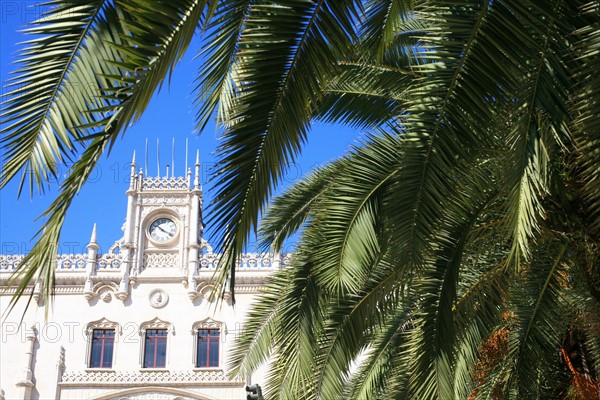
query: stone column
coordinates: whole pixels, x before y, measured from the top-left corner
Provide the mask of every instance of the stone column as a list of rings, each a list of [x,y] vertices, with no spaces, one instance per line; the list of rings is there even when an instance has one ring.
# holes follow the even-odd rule
[[[32,369],[32,364],[35,351],[35,344],[37,340],[37,331],[34,325],[32,327],[26,330],[26,350],[24,355],[25,363],[21,379],[16,383],[17,389],[18,387],[19,398],[26,400],[31,399],[32,390],[35,386],[33,382],[34,377],[34,373]]]
[[[59,355],[57,363],[57,376],[56,383],[55,400],[59,400],[61,396],[61,392],[60,383],[62,380],[62,376],[64,372],[65,368],[65,350],[63,346],[61,346],[59,350]]]
[[[201,194],[200,175],[200,168],[199,151],[197,151],[195,166],[194,186],[191,193],[191,208],[189,224],[188,262],[188,295],[192,301],[197,297],[195,275],[199,265],[199,251],[201,247],[201,240],[199,232],[199,224],[201,223],[200,214],[200,198]]]
[[[119,286],[119,290],[116,294],[119,299],[123,301],[127,299],[129,295],[129,275],[133,262],[135,250],[134,236],[136,219],[135,217],[137,208],[136,205],[136,176],[135,172],[136,164],[134,151],[131,165],[130,186],[126,193],[128,198],[127,205],[127,214],[124,232],[124,242],[122,252],[123,250],[121,265],[121,281]]]
[[[97,229],[96,224],[94,224],[91,236],[90,241],[87,246],[87,253],[86,266],[87,278],[84,287],[84,295],[86,300],[90,301],[93,296],[93,279],[92,277],[96,275],[97,261],[97,255],[99,248],[97,241]]]

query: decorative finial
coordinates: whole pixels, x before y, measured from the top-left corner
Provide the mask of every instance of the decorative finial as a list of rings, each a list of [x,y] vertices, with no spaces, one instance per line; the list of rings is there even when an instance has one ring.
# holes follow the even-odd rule
[[[97,243],[97,227],[96,223],[94,223],[92,232],[90,240],[90,243]]]
[[[57,367],[61,372],[64,371],[65,367],[65,348],[62,346],[60,346],[59,350],[59,354],[57,362]]]
[[[97,230],[96,223],[94,223],[91,235],[90,241],[86,247],[87,247],[88,251],[88,259],[94,261],[95,261],[97,253],[99,247],[97,243]]]
[[[175,163],[175,139],[173,136],[172,141],[172,150],[171,154],[172,158],[171,163],[171,175],[172,179],[174,177]]]
[[[134,149],[133,154],[133,156],[131,165],[130,178],[130,189],[134,189],[135,187],[136,173],[135,175],[136,163],[136,154]]]
[[[194,185],[194,189],[199,189],[200,187],[200,155],[199,150],[197,150],[196,157],[195,168]]]
[[[159,138],[157,138],[157,144],[156,142],[157,148],[157,178],[160,177],[160,151]]]
[[[145,152],[144,169],[146,171],[148,171],[148,138],[146,138],[145,147]]]
[[[184,174],[188,169],[188,139],[186,136],[185,153],[185,161]]]

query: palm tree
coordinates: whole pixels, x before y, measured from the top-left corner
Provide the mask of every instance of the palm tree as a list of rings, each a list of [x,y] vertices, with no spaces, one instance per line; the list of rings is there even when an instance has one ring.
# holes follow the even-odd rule
[[[42,279],[49,296],[53,280],[52,257],[67,208],[104,151],[142,114],[151,96],[186,50],[197,28],[205,33],[197,91],[199,131],[216,108],[224,132],[217,175],[218,193],[211,212],[224,252],[220,282],[235,271],[231,268],[287,166],[301,151],[313,119],[349,123],[371,131],[365,142],[343,158],[308,177],[275,202],[263,225],[265,245],[277,249],[292,232],[303,231],[294,267],[275,276],[247,327],[250,334],[240,344],[235,370],[244,374],[267,360],[271,366],[269,398],[376,398],[557,397],[597,390],[599,271],[600,188],[599,77],[595,74],[600,38],[598,1],[317,1],[94,1],[53,1],[54,8],[27,31],[32,38],[25,50],[3,116],[7,124],[2,141],[6,156],[0,188],[26,168],[32,172],[28,186],[40,189],[61,163],[79,156],[58,197],[45,214],[45,227],[21,272],[21,292],[32,279]]]
[[[234,371],[242,376],[269,363],[267,397],[288,399],[388,398],[598,398],[600,328],[598,199],[599,156],[597,79],[591,70],[592,52],[586,45],[598,44],[599,4],[554,3],[549,11],[542,2],[426,2],[404,18],[420,31],[421,40],[414,48],[420,62],[389,65],[390,59],[399,62],[397,42],[375,48],[367,30],[379,16],[376,5],[368,11],[358,45],[359,60],[340,60],[340,65],[375,65],[379,72],[410,69],[417,76],[404,92],[394,116],[379,119],[373,134],[350,154],[307,177],[275,201],[263,222],[263,244],[278,249],[290,235],[303,230],[293,269],[280,272],[254,306],[233,362]],[[356,73],[339,80],[354,84],[342,92],[380,95],[392,82],[372,84],[373,74]],[[359,116],[366,108],[348,105],[347,112]],[[334,113],[320,105],[318,111],[326,116]],[[390,9],[380,2],[382,12]]]

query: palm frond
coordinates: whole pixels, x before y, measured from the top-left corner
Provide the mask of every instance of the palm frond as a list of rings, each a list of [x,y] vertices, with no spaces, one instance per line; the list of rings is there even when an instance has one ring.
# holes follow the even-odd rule
[[[400,356],[406,351],[405,340],[409,333],[414,327],[411,321],[411,317],[414,310],[411,304],[415,297],[407,297],[407,301],[390,314],[390,318],[386,320],[382,327],[369,337],[369,345],[365,351],[365,355],[358,369],[350,379],[348,383],[344,394],[346,398],[369,399],[402,398],[401,394],[405,394],[404,398],[409,398],[408,390],[394,390],[389,387],[394,385],[398,388],[408,388],[408,381],[410,376],[409,369],[403,364],[404,358]],[[384,396],[385,391],[393,393],[393,396]]]
[[[5,125],[0,142],[4,150],[3,168],[0,177],[1,188],[23,171],[19,187],[20,194],[26,179],[31,192],[35,188],[41,192],[52,176],[56,177],[59,168],[67,165],[79,151],[78,141],[87,134],[79,127],[95,123],[104,116],[89,112],[111,105],[100,96],[114,84],[108,76],[120,75],[122,71],[113,63],[122,57],[114,47],[105,42],[120,43],[121,37],[127,34],[111,15],[115,13],[115,4],[111,1],[53,1],[48,4],[49,10],[38,20],[31,23],[23,32],[32,38],[25,42],[16,62],[20,66],[15,75],[7,84],[8,93],[1,116]]]
[[[82,120],[74,127],[82,138],[92,139],[62,185],[60,194],[42,216],[46,218],[40,231],[38,240],[32,250],[23,261],[24,267],[16,271],[13,279],[20,279],[16,300],[33,280],[43,282],[45,300],[49,302],[54,281],[54,271],[56,247],[69,205],[86,181],[103,152],[111,147],[122,132],[140,117],[148,104],[152,95],[160,86],[177,61],[181,58],[191,40],[205,4],[201,1],[179,2],[172,6],[170,2],[162,4],[140,0],[136,5],[132,2],[116,3],[115,7],[103,10],[101,17],[85,39],[86,46],[78,51],[77,56],[86,67],[85,74],[98,77],[96,81],[106,84],[96,96],[100,100],[87,102],[87,93],[69,100],[82,107],[86,110],[71,110],[78,115],[85,115],[87,120]],[[26,147],[10,147],[10,143],[3,145],[9,148],[10,155],[16,159],[30,152]],[[13,143],[20,143],[22,136],[25,143],[32,132],[16,131],[9,135]],[[67,83],[72,79],[78,82],[79,75],[70,73],[65,79]],[[58,116],[65,128],[70,114]],[[13,118],[26,118],[28,110],[20,116],[13,111]],[[103,65],[111,66],[111,71],[97,70]],[[115,35],[115,27],[125,26],[123,31]],[[127,15],[126,24],[122,24],[123,15]],[[43,55],[46,50],[43,46],[39,50]],[[162,18],[155,18],[159,11]],[[58,131],[65,131],[58,127],[54,127]],[[54,22],[49,22],[52,30]]]
[[[284,5],[275,6],[267,2],[255,2],[247,16],[243,31],[240,36],[234,75],[239,89],[233,100],[222,143],[217,152],[220,159],[216,169],[217,195],[211,210],[211,221],[215,222],[216,237],[223,246],[224,251],[217,283],[223,284],[229,275],[232,291],[235,280],[233,265],[247,242],[249,233],[257,226],[258,216],[289,163],[293,162],[306,137],[308,119],[311,114],[311,105],[317,102],[320,91],[320,84],[334,74],[338,55],[346,53],[350,48],[353,38],[354,22],[357,12],[354,2],[325,1],[316,3],[292,0]]]
[[[596,232],[600,232],[600,101],[597,95],[600,90],[600,78],[593,67],[599,63],[600,33],[600,6],[597,1],[591,1],[580,5],[582,23],[574,32],[576,40],[573,46],[577,62],[573,75],[575,83],[575,88],[573,109],[575,142],[578,152],[579,164],[582,168],[581,177],[585,183],[582,193],[589,211],[587,218],[591,221],[590,227]]]
[[[518,4],[507,2],[514,22],[514,34],[522,38],[524,49],[513,48],[511,54],[514,58],[522,60],[515,70],[517,74],[513,78],[513,86],[520,106],[515,107],[511,120],[511,131],[507,138],[507,144],[510,151],[510,165],[508,175],[510,191],[508,199],[507,224],[514,242],[511,256],[518,261],[519,257],[529,258],[529,240],[539,233],[539,220],[545,215],[541,200],[547,190],[547,166],[549,159],[547,148],[550,144],[542,139],[556,138],[560,140],[566,136],[566,114],[569,83],[566,66],[560,55],[565,53],[567,44],[564,38],[569,30],[563,17],[566,7],[557,2],[552,4],[552,19],[548,20],[547,4],[532,2],[525,4]],[[535,58],[523,59],[525,54],[535,55]],[[525,81],[522,76],[529,76]]]
[[[348,386],[347,378],[351,376],[353,365],[361,360],[362,350],[368,347],[373,337],[385,326],[388,319],[403,307],[408,309],[411,303],[403,295],[407,289],[400,287],[400,279],[404,274],[403,270],[385,260],[381,259],[376,262],[368,279],[356,294],[351,293],[341,297],[334,297],[326,312],[326,322],[324,335],[320,343],[319,353],[314,361],[315,377],[314,391],[320,398],[342,398]]]
[[[471,236],[471,229],[490,200],[495,197],[495,192],[479,193],[474,185],[466,196],[469,200],[465,202],[465,197],[458,196],[447,203],[448,214],[443,223],[443,231],[437,234],[437,248],[432,265],[426,268],[421,277],[415,281],[415,289],[421,296],[414,322],[417,327],[415,334],[411,335],[409,359],[411,360],[411,393],[418,398],[452,398],[455,394],[455,369],[458,345],[458,332],[455,313],[455,302],[458,296],[459,276],[465,254],[465,248]]]
[[[365,7],[364,21],[361,26],[360,36],[363,42],[365,47],[375,54],[375,60],[382,61],[384,56],[391,46],[397,43],[397,37],[406,29],[407,21],[414,18],[411,14],[414,10],[413,0],[387,0],[385,1],[368,1]],[[404,49],[409,49],[409,46],[403,46]]]
[[[354,292],[359,289],[368,275],[369,267],[381,252],[380,223],[381,219],[379,215],[383,195],[392,182],[396,179],[402,154],[398,150],[400,142],[398,138],[390,135],[383,134],[379,136],[371,136],[365,145],[355,150],[344,164],[343,175],[339,176],[331,188],[331,193],[320,205],[318,220],[320,228],[315,232],[314,248],[311,252],[318,262],[315,266],[315,275],[318,282],[325,288],[334,292]]]
[[[341,73],[324,86],[323,98],[317,106],[315,118],[327,122],[340,122],[353,127],[379,127],[402,113],[406,105],[406,92],[410,85],[417,75],[411,71],[407,60],[406,64],[401,67],[371,64],[363,62],[342,61],[339,66]]]
[[[511,334],[508,344],[508,353],[504,361],[503,382],[505,386],[504,392],[509,391],[527,398],[544,398],[550,396],[549,389],[555,387],[551,382],[556,379],[557,371],[552,369],[560,355],[560,338],[565,330],[565,316],[568,311],[564,304],[562,293],[568,285],[560,272],[566,247],[561,245],[558,251],[555,247],[553,264],[548,263],[550,249],[530,266],[512,294],[512,298],[515,304],[513,308],[515,329],[511,329]]]
[[[222,0],[215,3],[214,15],[208,15],[205,40],[203,42],[205,46],[198,56],[203,62],[197,78],[197,85],[195,89],[197,93],[195,102],[198,108],[197,115],[197,128],[199,132],[203,130],[213,113],[215,107],[219,106],[219,120],[224,121],[230,120],[229,112],[233,107],[232,99],[235,95],[235,75],[240,36],[244,30],[244,25],[250,11],[251,0],[232,1]]]
[[[485,95],[479,93],[477,99],[470,93],[487,81],[493,81],[482,58],[479,40],[488,12],[488,5],[474,2],[459,8],[448,5],[426,7],[421,11],[430,23],[429,34],[423,38],[424,43],[420,51],[421,57],[435,61],[414,68],[423,78],[415,82],[408,94],[410,101],[406,117],[407,134],[405,134],[402,149],[404,156],[401,174],[398,179],[402,184],[402,190],[396,190],[397,212],[394,216],[394,234],[403,254],[417,267],[424,264],[424,260],[432,250],[428,240],[435,232],[442,217],[443,209],[440,199],[450,198],[455,189],[454,180],[448,176],[463,174],[461,170],[474,155],[470,150],[481,143],[483,137],[491,138],[486,132],[488,125],[498,117],[477,102],[485,101]]]
[[[322,200],[344,165],[344,159],[328,164],[321,168],[310,172],[307,176],[295,184],[284,193],[273,200],[261,222],[260,235],[261,240],[260,247],[265,248],[271,247],[275,251],[279,251],[286,240],[299,231],[309,218],[314,215],[317,208],[317,203]]]
[[[58,245],[60,234],[69,206],[94,169],[100,158],[112,140],[112,136],[108,134],[95,138],[78,161],[71,168],[68,176],[61,186],[61,192],[42,216],[47,217],[40,237],[31,251],[11,276],[11,284],[17,286],[14,297],[10,300],[7,314],[13,309],[19,299],[31,284],[40,286],[40,294],[48,305],[54,290],[54,277]],[[49,307],[45,307],[46,318],[48,317]]]

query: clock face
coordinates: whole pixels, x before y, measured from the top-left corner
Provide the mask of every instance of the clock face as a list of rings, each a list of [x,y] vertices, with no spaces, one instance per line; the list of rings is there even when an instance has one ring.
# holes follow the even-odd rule
[[[169,241],[174,238],[177,232],[177,226],[174,221],[168,218],[157,218],[150,226],[149,231],[150,237],[155,241],[160,243],[164,243]]]

